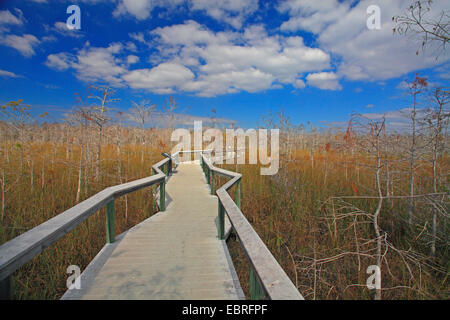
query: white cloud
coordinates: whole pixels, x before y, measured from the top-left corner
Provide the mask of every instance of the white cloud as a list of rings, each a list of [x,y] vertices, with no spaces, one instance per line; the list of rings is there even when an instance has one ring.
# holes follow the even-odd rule
[[[23,56],[28,57],[32,57],[35,53],[34,48],[41,42],[33,35],[29,34],[25,34],[21,36],[14,35],[7,35],[2,39],[0,39],[0,43],[13,48],[20,52]]]
[[[114,16],[117,17],[125,14],[129,14],[135,17],[139,20],[147,19],[150,15],[153,8],[153,0],[120,0],[119,4],[113,13]]]
[[[73,61],[73,57],[67,53],[61,53],[57,54],[50,54],[47,58],[45,65],[49,67],[50,68],[60,71],[66,70],[70,68]]]
[[[106,47],[91,47],[88,43],[75,54],[63,52],[58,54],[52,54],[47,57],[46,65],[51,68],[61,71],[73,69],[77,78],[84,82],[93,83],[98,82],[103,83],[107,83],[115,87],[119,87],[124,85],[121,77],[127,70],[125,61],[117,56],[123,52],[124,48],[122,44],[118,43],[113,43]]]
[[[336,74],[332,72],[322,72],[318,73],[314,73],[308,74],[306,78],[308,85],[316,87],[325,90],[340,90],[343,88],[342,87],[339,83],[338,78]]]
[[[258,9],[258,0],[120,0],[116,8],[113,13],[115,17],[130,15],[139,20],[143,20],[147,19],[151,16],[152,12],[155,7],[164,8],[171,10],[175,10],[185,5],[187,5],[190,11],[200,11],[213,18],[218,21],[223,22],[232,26],[235,28],[241,28],[242,25],[247,18]]]
[[[14,15],[8,10],[1,10],[0,13],[0,25],[23,25],[23,20],[22,11],[21,11],[18,9],[16,9],[16,13],[18,14],[18,18]]]
[[[296,79],[293,84],[294,87],[300,89],[302,89],[306,87],[306,86],[305,82],[301,79]]]
[[[219,21],[222,21],[229,24],[237,29],[241,28],[243,23],[248,16],[255,12],[258,8],[258,0],[190,0],[189,3],[191,10],[202,10],[208,15]]]
[[[139,61],[139,57],[135,55],[128,55],[127,58],[127,63],[129,64],[133,64],[138,62]]]
[[[306,30],[315,33],[319,33],[329,24],[336,21],[345,14],[349,7],[349,3],[341,3],[336,0],[323,0],[319,1],[315,0],[293,0],[282,2],[278,7],[279,12],[285,12],[289,13],[290,17],[288,21],[284,22],[281,26],[281,30],[291,31]]]
[[[304,73],[320,71],[330,67],[330,56],[321,49],[306,46],[301,37],[269,36],[262,25],[254,25],[245,29],[242,33],[232,32],[214,32],[208,29],[194,21],[187,21],[183,24],[154,29],[150,34],[154,38],[152,43],[158,50],[157,54],[152,56],[151,61],[156,64],[167,61],[175,61],[191,69],[196,75],[195,79],[180,88],[185,91],[193,92],[201,96],[209,96],[237,92],[242,90],[253,92],[280,87],[280,83],[292,85],[296,88],[304,88],[304,82],[298,78]]]
[[[151,69],[139,69],[129,72],[122,77],[129,84],[131,88],[149,90],[157,93],[166,94],[174,92],[174,88],[183,85],[184,83],[193,79],[194,75],[189,69],[175,62],[166,62],[168,63],[163,63]]]
[[[75,29],[72,30],[68,28],[66,23],[62,22],[55,22],[54,26],[51,30],[63,36],[71,37],[75,38],[79,38],[83,36],[83,35],[79,30]]]
[[[11,78],[16,78],[23,77],[12,72],[0,69],[0,77]]]
[[[271,84],[275,79],[273,75],[263,72],[253,67],[242,70],[233,70],[201,76],[198,81],[186,83],[182,88],[186,91],[198,92],[198,95],[207,97],[214,96],[218,94],[234,93],[243,90],[250,92],[256,92],[271,88]]]
[[[290,18],[281,25],[281,30],[288,31],[306,30],[316,34],[319,46],[340,59],[337,69],[337,75],[352,80],[378,81],[402,76],[410,72],[438,65],[450,57],[449,53],[436,60],[431,49],[418,57],[415,53],[420,44],[412,38],[393,34],[392,30],[394,26],[392,20],[392,16],[402,14],[411,1],[407,0],[392,1],[388,0],[363,0],[350,7],[351,1],[325,0],[321,1],[309,0],[293,0],[284,2],[277,8],[282,12],[288,13]],[[381,30],[369,30],[366,25],[368,15],[366,11],[369,5],[378,5],[381,9]],[[433,10],[429,15],[435,15],[447,8],[444,1],[434,1]]]
[[[304,73],[321,71],[330,67],[330,56],[321,49],[306,46],[301,37],[269,36],[262,25],[255,25],[247,28],[242,32],[214,32],[194,21],[186,21],[185,23],[156,29],[148,33],[150,39],[145,39],[145,33],[128,34],[131,38],[155,48],[156,52],[150,57],[151,67],[134,70],[127,70],[132,64],[140,60],[135,54],[121,57],[124,46],[120,44],[120,50],[113,51],[111,46],[107,48],[86,48],[71,56],[63,53],[49,56],[46,63],[50,67],[58,70],[75,69],[77,78],[84,81],[103,80],[114,85],[126,85],[136,89],[142,89],[161,94],[171,93],[179,91],[207,97],[244,91],[255,92],[282,87],[287,84],[302,90],[306,85],[302,78]],[[333,79],[330,78],[325,86],[327,90],[334,84]]]
[[[146,43],[146,40],[144,38],[144,34],[141,32],[137,33],[131,33],[129,34],[130,38],[139,42]]]
[[[77,62],[72,64],[72,66],[76,71],[77,78],[85,82],[105,82],[117,87],[123,85],[120,76],[126,72],[126,68],[121,65],[121,60],[115,57],[123,48],[121,44],[113,43],[106,48],[86,47],[80,50],[77,55]]]

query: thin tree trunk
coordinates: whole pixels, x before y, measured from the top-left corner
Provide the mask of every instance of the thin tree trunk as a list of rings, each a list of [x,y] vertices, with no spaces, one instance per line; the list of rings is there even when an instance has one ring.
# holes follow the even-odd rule
[[[99,126],[98,144],[97,146],[96,165],[96,173],[95,177],[97,184],[100,180],[100,176],[101,172],[100,167],[101,147],[102,139],[102,126]]]
[[[416,94],[414,94],[414,103],[412,117],[412,144],[410,150],[410,182],[409,180],[410,188],[410,197],[408,203],[408,209],[409,223],[411,226],[413,222],[414,202],[414,183],[415,163],[415,159],[416,137]]]
[[[378,219],[381,211],[383,200],[383,196],[381,186],[380,176],[381,166],[381,158],[379,148],[379,137],[377,137],[377,160],[376,179],[379,199],[377,207],[373,217],[373,223],[375,234],[377,238],[377,243],[376,264],[380,271],[380,278],[381,276],[381,256],[382,242],[381,235],[378,223]],[[382,296],[381,288],[376,288],[375,300],[381,300]]]
[[[3,221],[5,213],[5,184],[6,186],[5,177],[5,172],[3,168],[2,171],[2,184],[1,182],[2,190],[2,198],[1,211],[1,215],[2,221]]]
[[[76,198],[76,203],[78,203],[80,199],[81,188],[82,176],[82,168],[83,150],[83,145],[80,145],[80,152],[79,163],[78,178],[78,182]]]
[[[30,193],[33,193],[34,185],[34,162],[32,159],[30,162]]]

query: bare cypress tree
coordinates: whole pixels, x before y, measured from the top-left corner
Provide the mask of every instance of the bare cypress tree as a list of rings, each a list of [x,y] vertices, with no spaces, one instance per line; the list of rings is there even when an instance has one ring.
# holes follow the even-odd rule
[[[396,15],[391,19],[395,22],[395,26],[392,32],[402,35],[412,35],[422,40],[420,48],[416,51],[416,55],[418,55],[420,49],[424,50],[428,46],[432,44],[438,45],[437,56],[445,52],[446,46],[449,41],[450,31],[450,10],[443,10],[433,16],[432,10],[433,4],[433,0],[417,0],[412,2],[403,15]]]
[[[138,124],[141,129],[141,139],[142,145],[141,158],[141,162],[143,165],[145,157],[146,139],[146,126],[151,118],[152,114],[155,110],[157,104],[153,104],[148,100],[144,100],[139,104],[133,101],[132,102],[134,106],[130,111],[130,116],[131,120]]]
[[[101,104],[91,106],[92,111],[91,116],[98,129],[97,151],[96,156],[96,164],[95,181],[98,182],[100,181],[101,169],[101,148],[104,126],[112,119],[107,115],[112,109],[108,105],[113,102],[117,101],[120,99],[110,98],[116,93],[109,86],[104,85],[100,86],[91,86],[94,90],[102,94],[98,96],[94,95],[90,95],[89,98],[97,99]]]
[[[426,90],[428,85],[426,79],[416,75],[415,79],[411,82],[407,84],[409,92],[413,99],[412,110],[410,114],[411,124],[411,140],[409,146],[409,189],[408,210],[409,223],[411,226],[413,222],[414,208],[415,180],[415,175],[416,163],[418,155],[418,143],[417,139],[418,133],[418,118],[417,114],[418,100],[419,96]]]
[[[443,88],[439,87],[433,89],[431,95],[431,101],[434,107],[427,115],[426,120],[429,126],[430,132],[432,172],[432,177],[433,193],[437,194],[439,192],[438,187],[439,174],[438,173],[438,167],[439,159],[445,148],[444,129],[448,124],[449,116],[449,112],[446,108],[450,101],[449,90],[448,88]],[[436,254],[437,224],[438,225],[436,208],[433,208],[432,225],[431,254],[434,258]]]

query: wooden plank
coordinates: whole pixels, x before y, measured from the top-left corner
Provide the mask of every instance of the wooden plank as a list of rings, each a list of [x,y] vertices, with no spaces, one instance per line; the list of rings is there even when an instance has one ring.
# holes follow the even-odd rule
[[[304,299],[298,290],[281,267],[237,206],[227,192],[222,188],[217,190],[217,194],[225,209],[225,211],[239,239],[243,249],[248,258],[268,297],[275,300],[302,300]]]
[[[34,228],[11,240],[0,246],[0,280],[4,279],[25,263],[27,262],[74,228],[80,223],[90,216],[114,198],[111,190],[108,188],[82,202]]]
[[[221,220],[221,208],[223,207],[231,223],[252,266],[251,273],[251,282],[253,290],[253,296],[257,298],[262,298],[257,285],[261,284],[265,292],[270,299],[283,300],[303,300],[303,297],[273,256],[261,239],[240,210],[240,204],[241,200],[240,193],[240,183],[242,175],[234,172],[215,167],[207,156],[202,155],[202,159],[210,171],[232,178],[218,189],[216,193],[219,199],[219,219]],[[235,183],[238,183],[237,188],[238,195],[236,197],[238,204],[235,203],[227,192]],[[223,235],[221,228],[219,231],[219,237]],[[219,221],[219,227],[223,222]]]
[[[119,185],[107,188],[69,209],[34,228],[11,240],[0,246],[0,281],[6,278],[20,267],[70,231],[105,205],[117,197],[163,181],[167,176],[157,167],[158,174],[152,176]],[[170,160],[167,158],[157,163],[162,166]]]
[[[165,212],[160,212],[136,226],[123,237],[113,251],[108,253],[108,259],[89,277],[89,270],[82,274],[82,290],[76,295],[69,293],[63,298],[76,299],[168,299],[238,299],[244,297],[225,243],[217,238],[216,220],[217,214],[217,197],[209,195],[200,165],[193,164],[181,164],[177,172],[172,175],[166,186],[166,192],[173,200],[168,205]]]

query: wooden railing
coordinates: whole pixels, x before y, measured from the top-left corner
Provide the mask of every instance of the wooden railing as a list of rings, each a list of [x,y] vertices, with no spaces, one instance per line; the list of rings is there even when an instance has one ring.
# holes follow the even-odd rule
[[[106,237],[107,243],[112,243],[115,239],[114,216],[114,200],[121,196],[138,190],[151,185],[159,184],[159,198],[160,202],[159,207],[160,211],[165,211],[165,180],[172,169],[172,158],[167,157],[151,167],[155,175],[141,179],[107,188],[58,215],[0,246],[0,299],[7,299],[12,297],[12,283],[11,274],[45,249],[54,243],[104,206],[106,205]]]
[[[217,193],[218,199],[218,233],[220,239],[224,239],[225,217],[226,213],[251,265],[250,276],[251,299],[287,299],[292,300],[303,299],[302,296],[262,241],[240,210],[241,196],[241,174],[215,167],[212,163],[210,155],[211,150],[193,150],[177,152],[152,166],[154,175],[138,180],[107,188],[47,221],[0,246],[0,298],[10,298],[12,294],[12,283],[11,274],[45,249],[54,243],[100,209],[106,205],[106,234],[107,244],[115,241],[114,216],[114,200],[123,195],[136,191],[145,187],[159,184],[159,211],[165,211],[165,190],[166,178],[179,160],[180,153],[188,153],[199,154],[200,162],[208,182],[211,187],[211,194]],[[214,187],[215,173],[231,179],[215,192]],[[233,201],[227,191],[236,185],[236,202]]]
[[[251,299],[294,300],[303,300],[303,297],[273,256],[256,232],[245,217],[240,209],[241,205],[241,183],[242,175],[238,173],[218,168],[213,165],[211,157],[201,153],[201,165],[203,169],[212,194],[216,194],[218,198],[218,238],[224,240],[225,234],[225,213],[226,213],[234,231],[239,239],[242,247],[251,265],[250,274],[250,293]],[[215,191],[215,173],[232,179]],[[236,185],[235,203],[227,191]]]

